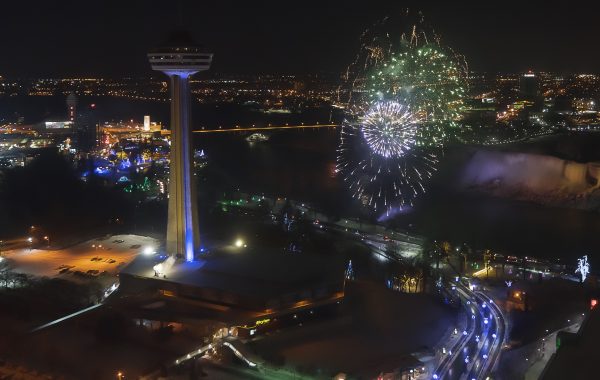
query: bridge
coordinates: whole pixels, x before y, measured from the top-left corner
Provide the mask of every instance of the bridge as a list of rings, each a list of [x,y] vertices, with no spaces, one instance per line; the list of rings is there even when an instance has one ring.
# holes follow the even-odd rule
[[[272,126],[271,125],[265,126],[240,127],[230,128],[206,129],[198,130],[194,130],[193,133],[212,133],[235,132],[250,132],[267,131],[274,130],[297,129],[304,129],[327,128],[336,128],[340,126],[339,124],[314,124],[310,125],[294,125]]]

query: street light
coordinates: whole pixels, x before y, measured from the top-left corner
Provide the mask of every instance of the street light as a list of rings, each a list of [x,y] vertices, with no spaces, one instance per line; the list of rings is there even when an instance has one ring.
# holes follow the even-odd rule
[[[117,379],[119,380],[123,380],[124,378],[124,376],[122,372],[120,370],[117,374]]]
[[[47,242],[47,246],[51,245],[50,244],[50,240],[49,236],[44,236],[43,239]]]

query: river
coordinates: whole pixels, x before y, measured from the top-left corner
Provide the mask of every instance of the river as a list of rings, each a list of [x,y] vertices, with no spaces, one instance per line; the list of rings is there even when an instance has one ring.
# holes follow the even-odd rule
[[[466,242],[476,248],[491,248],[507,253],[548,258],[561,258],[571,260],[584,254],[594,257],[596,248],[600,243],[600,216],[598,212],[548,206],[457,191],[455,186],[467,157],[474,151],[475,147],[455,147],[446,152],[439,169],[428,188],[428,192],[418,199],[413,209],[396,217],[396,222],[404,228],[434,238],[448,240],[454,243]],[[338,130],[303,130],[299,131],[280,131],[272,133],[269,141],[250,144],[239,134],[202,134],[196,136],[196,146],[205,150],[211,162],[219,168],[218,172],[233,186],[248,191],[288,197],[315,203],[330,212],[353,216],[362,215],[358,203],[351,199],[343,182],[335,173],[336,148],[339,137]],[[526,145],[502,147],[501,150],[527,151],[541,153],[545,150],[551,151],[557,146],[572,146],[584,140],[589,147],[590,136],[577,135],[552,137]],[[575,150],[580,157],[596,159],[594,150]],[[561,156],[569,158],[568,151]]]
[[[477,248],[490,248],[516,254],[550,258],[559,257],[573,261],[576,256],[589,254],[593,265],[596,249],[600,244],[600,215],[596,212],[544,206],[531,203],[456,192],[455,184],[466,159],[476,149],[472,147],[454,147],[447,151],[427,193],[418,200],[410,212],[397,216],[397,223],[410,230],[438,239],[446,239],[454,243],[467,242]],[[271,132],[269,141],[250,144],[244,139],[247,135],[236,133],[195,134],[194,143],[197,148],[204,149],[212,169],[207,180],[216,181],[241,190],[289,197],[310,202],[331,212],[343,215],[361,215],[360,207],[350,197],[341,179],[336,176],[335,169],[336,148],[340,132],[334,128],[313,130],[286,130]],[[328,122],[332,116],[330,109],[309,110],[301,113],[269,115],[240,106],[228,105],[220,106],[196,104],[194,108],[194,125],[197,129],[240,124],[244,126],[269,124]],[[562,158],[583,161],[600,161],[600,134],[575,134],[548,137],[495,149],[550,154]],[[110,98],[85,98],[80,100],[80,108],[95,102],[98,121],[129,119],[141,120],[143,115],[148,114],[155,120],[167,122],[169,109],[167,103],[152,103]],[[0,119],[9,119],[21,114],[30,123],[65,113],[63,97],[16,97],[0,101]]]

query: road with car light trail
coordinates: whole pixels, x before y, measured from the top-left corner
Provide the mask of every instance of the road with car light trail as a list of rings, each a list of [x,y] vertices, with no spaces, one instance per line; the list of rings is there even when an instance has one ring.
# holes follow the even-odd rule
[[[480,292],[473,292],[457,280],[451,284],[452,290],[457,293],[468,315],[468,320],[466,330],[462,332],[462,337],[449,349],[447,354],[430,378],[449,380],[453,379],[460,380],[485,379],[496,368],[506,336],[506,321],[501,311],[491,298]]]

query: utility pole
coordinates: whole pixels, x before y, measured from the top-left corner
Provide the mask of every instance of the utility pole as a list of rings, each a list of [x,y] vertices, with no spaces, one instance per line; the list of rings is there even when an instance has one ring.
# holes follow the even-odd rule
[[[484,263],[486,270],[486,279],[489,278],[489,267],[491,256],[491,251],[488,249],[487,248],[484,252]]]

